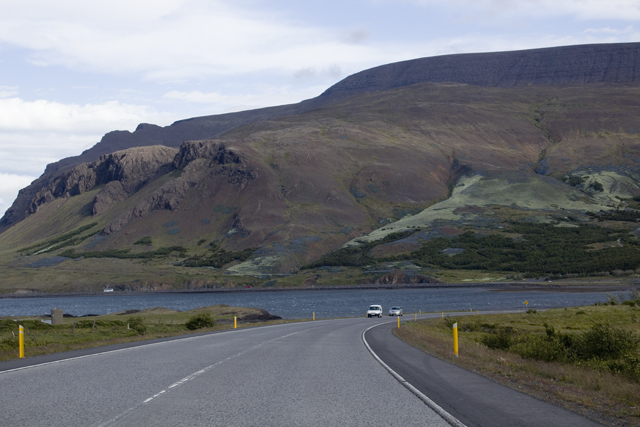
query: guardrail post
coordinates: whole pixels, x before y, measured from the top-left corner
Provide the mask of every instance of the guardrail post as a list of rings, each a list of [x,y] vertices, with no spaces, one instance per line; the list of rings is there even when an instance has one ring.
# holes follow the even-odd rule
[[[453,326],[453,331],[454,349],[454,353],[455,357],[458,357],[458,326],[456,321]]]
[[[24,358],[24,329],[22,325],[19,325],[19,358]]]

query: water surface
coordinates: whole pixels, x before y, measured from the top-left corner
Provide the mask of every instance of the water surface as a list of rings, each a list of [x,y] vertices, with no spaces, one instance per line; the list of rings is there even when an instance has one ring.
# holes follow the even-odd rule
[[[433,289],[369,289],[347,290],[259,292],[221,293],[184,293],[133,295],[119,294],[92,296],[20,298],[12,299],[0,299],[0,316],[27,316],[48,314],[52,308],[61,308],[66,313],[78,316],[89,314],[106,314],[133,309],[142,310],[147,308],[160,307],[183,311],[210,305],[224,304],[235,306],[264,308],[272,314],[288,319],[310,318],[315,311],[316,318],[351,317],[364,315],[369,304],[381,304],[385,313],[393,306],[401,306],[405,313],[422,312],[519,309],[525,307],[524,302],[529,301],[528,308],[551,308],[588,305],[607,300],[607,292],[562,292],[532,291],[496,292],[486,288],[437,288]]]

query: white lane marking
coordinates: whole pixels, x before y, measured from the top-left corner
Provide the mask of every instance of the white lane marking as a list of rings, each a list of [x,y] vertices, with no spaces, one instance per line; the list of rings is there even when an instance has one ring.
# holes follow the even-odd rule
[[[466,427],[463,423],[446,411],[408,382],[384,362],[378,356],[369,345],[365,337],[366,332],[375,327],[382,324],[378,324],[369,327],[362,333],[362,339],[367,349],[372,355],[392,376],[413,393],[435,412],[451,425],[454,427]],[[387,323],[394,323],[392,322],[384,322]]]
[[[136,410],[160,396],[190,381],[207,372],[215,367],[233,359],[241,356],[249,352],[259,348],[266,344],[298,334],[304,331],[298,331],[286,335],[274,338],[248,348],[234,355],[228,357],[191,374],[170,385],[166,390],[163,390],[155,395],[146,399],[112,418],[98,425],[98,427],[106,427],[111,425],[131,414]]]
[[[120,349],[94,353],[87,355],[72,357],[64,359],[36,364],[27,366],[0,371],[0,375],[13,372],[39,367],[61,363],[65,362],[93,357],[110,354],[152,346],[174,343],[178,341],[186,341],[206,338],[217,335],[223,335],[231,333],[236,333],[256,330],[253,328],[244,328],[242,329],[238,329],[195,336],[189,336],[160,342],[144,344],[134,346]],[[296,324],[298,323],[289,323],[287,324],[282,324],[263,326],[259,327],[262,329],[277,327],[288,325]],[[323,319],[326,320],[333,320],[331,319]],[[318,324],[320,321],[316,321]]]

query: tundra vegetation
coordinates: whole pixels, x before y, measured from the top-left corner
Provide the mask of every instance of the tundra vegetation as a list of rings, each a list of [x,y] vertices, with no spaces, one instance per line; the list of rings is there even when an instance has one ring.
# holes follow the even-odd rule
[[[633,290],[628,296],[610,294],[607,302],[589,306],[540,311],[532,309],[512,314],[455,316],[410,322],[393,332],[400,338],[435,356],[484,375],[500,383],[570,409],[609,425],[640,425],[640,292]],[[452,338],[452,325],[457,322],[459,334],[459,358],[453,357]]]
[[[288,322],[261,309],[253,308],[233,307],[222,304],[220,305],[204,307],[182,312],[159,307],[140,311],[132,310],[107,315],[78,317],[65,317],[63,324],[51,325],[41,321],[42,316],[14,318],[0,317],[0,361],[18,358],[18,324],[25,328],[25,357],[31,357],[40,355],[128,342],[183,335],[195,332],[206,332],[232,328],[234,315],[238,320],[238,327],[246,327],[259,324],[267,324]]]

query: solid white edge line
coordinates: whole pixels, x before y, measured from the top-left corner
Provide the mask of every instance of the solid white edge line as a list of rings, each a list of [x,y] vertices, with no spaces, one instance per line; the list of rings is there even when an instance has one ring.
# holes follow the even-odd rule
[[[433,401],[408,382],[385,363],[381,359],[372,349],[369,345],[365,337],[366,332],[373,328],[382,325],[378,324],[369,327],[362,333],[362,339],[366,347],[373,357],[398,381],[420,399],[430,408],[433,410],[453,427],[466,427],[465,425],[438,405]]]

